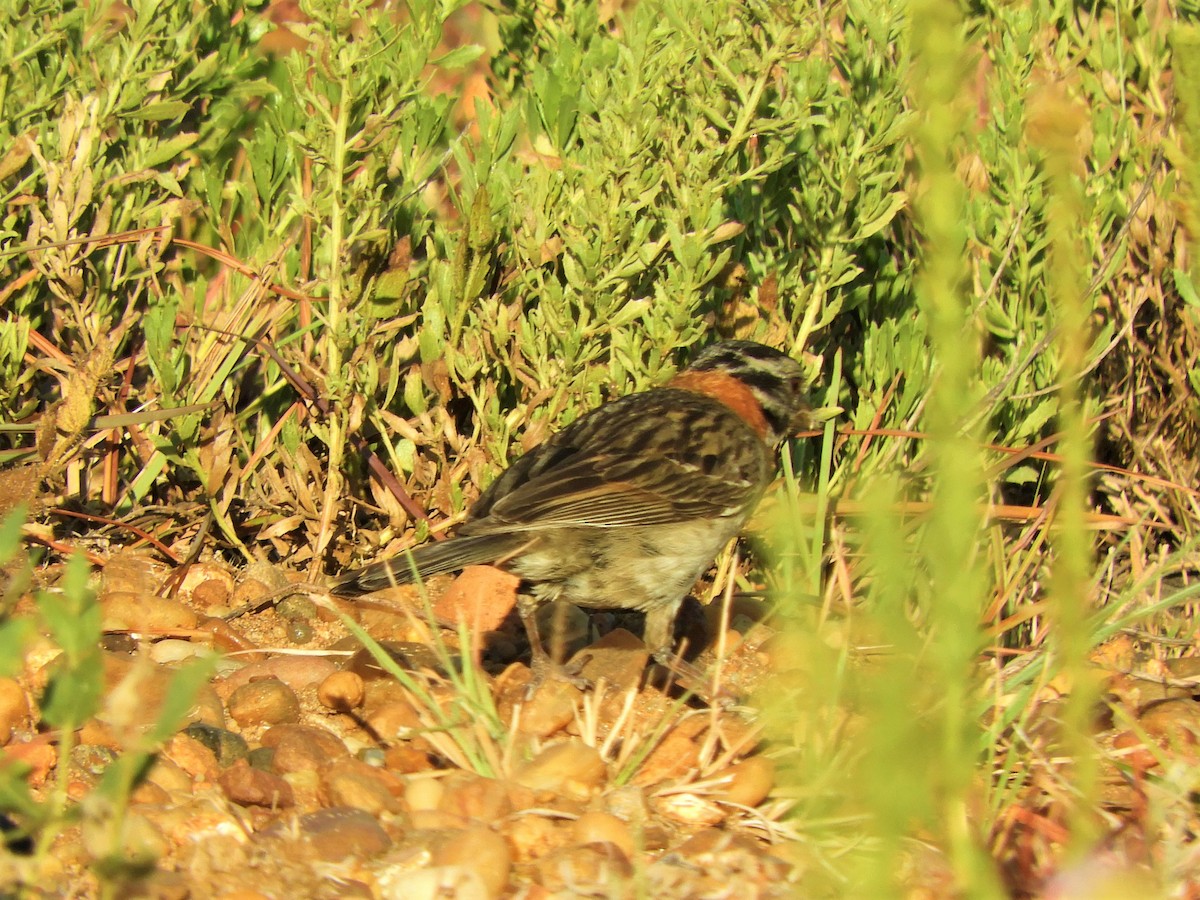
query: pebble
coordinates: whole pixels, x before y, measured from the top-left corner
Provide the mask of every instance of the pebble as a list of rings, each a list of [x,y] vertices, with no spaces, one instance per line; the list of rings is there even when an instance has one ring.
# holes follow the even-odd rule
[[[375,768],[386,768],[386,752],[383,748],[375,746],[360,747],[356,757],[363,762]]]
[[[391,839],[372,815],[359,809],[339,807],[322,810],[301,816],[297,822],[300,832],[312,846],[319,858],[326,861],[335,862],[351,856],[368,857],[377,855],[388,849],[392,843]]]
[[[253,767],[269,771],[275,771],[274,764],[275,752],[273,748],[259,746],[251,749],[247,756],[248,763]]]
[[[384,763],[385,767],[397,773],[409,773],[426,772],[434,768],[434,759],[428,751],[410,743],[405,743],[386,748]]]
[[[230,607],[237,609],[248,606],[252,607],[264,598],[274,592],[274,588],[262,579],[254,577],[245,577],[236,583],[230,601]]]
[[[159,754],[155,758],[146,776],[147,782],[158,786],[168,793],[186,793],[191,791],[193,783],[192,776],[174,761],[163,754]]]
[[[163,747],[162,755],[174,763],[194,780],[212,782],[216,777],[220,769],[215,752],[195,738],[183,733],[178,733],[170,738]]]
[[[633,874],[633,868],[622,852],[612,844],[590,844],[567,847],[553,852],[535,861],[532,868],[534,880],[551,893],[573,893],[578,885],[586,884],[607,885],[613,886],[629,880]]]
[[[229,607],[229,603],[232,596],[232,579],[210,578],[197,584],[191,594],[190,601],[192,606],[206,615],[221,614]]]
[[[423,749],[429,746],[419,734],[424,727],[418,712],[412,704],[405,700],[396,700],[382,705],[366,714],[365,719],[368,726],[381,743],[387,744],[399,741],[419,741]]]
[[[83,831],[85,844],[91,843],[89,849],[95,857],[104,858],[132,870],[152,868],[157,860],[163,856],[167,849],[167,841],[159,828],[148,818],[135,811],[126,811],[122,819],[119,832],[115,834],[111,830],[90,832],[87,828]]]
[[[518,863],[527,863],[542,857],[571,843],[572,839],[569,829],[563,821],[549,816],[531,812],[525,812],[511,818],[505,825],[505,835],[513,850],[514,860]]]
[[[15,679],[5,677],[0,679],[0,746],[8,743],[16,731],[28,729],[31,724],[30,709],[28,700],[23,689]]]
[[[486,889],[487,898],[498,898],[507,886],[512,864],[512,855],[508,842],[488,826],[475,824],[436,844],[433,850],[433,861],[436,866],[460,867],[476,874]]]
[[[756,807],[768,796],[775,784],[775,766],[772,760],[762,756],[754,756],[727,767],[721,774],[728,779],[728,784],[716,790],[715,797],[719,800],[745,807]]]
[[[347,671],[338,671],[331,674],[323,680],[318,688],[317,696],[320,703],[327,708],[339,712],[347,712],[361,707],[366,699],[365,683],[358,673]]]
[[[584,694],[571,683],[547,680],[528,702],[524,700],[525,686],[521,684],[514,698],[512,692],[505,695],[522,704],[518,727],[521,734],[545,738],[562,731],[574,722],[576,712],[582,704]],[[511,721],[511,703],[502,702],[499,706],[501,716]],[[514,684],[528,683],[529,677],[515,679]],[[521,669],[530,674],[528,668],[520,664]]]
[[[151,644],[149,650],[149,658],[158,665],[173,665],[206,653],[208,649],[202,644],[180,639],[164,639]]]
[[[261,679],[274,677],[297,693],[321,683],[338,669],[331,659],[321,656],[283,656],[251,662],[215,684],[218,695],[226,699],[239,687]]]
[[[292,595],[281,600],[276,607],[276,611],[279,616],[287,620],[311,620],[317,616],[317,606],[309,597],[298,595]]]
[[[243,806],[257,806],[273,809],[290,808],[294,801],[292,788],[287,781],[277,775],[250,767],[244,759],[220,773],[217,779],[217,783],[228,798],[233,802]]]
[[[116,751],[109,747],[86,744],[79,744],[71,748],[69,760],[70,777],[89,785],[94,784],[117,757]]]
[[[404,799],[409,812],[428,811],[439,809],[445,790],[440,779],[427,776],[410,777],[406,782],[404,792]]]
[[[30,768],[24,776],[25,782],[31,787],[39,788],[45,784],[51,771],[56,767],[58,759],[57,747],[44,736],[39,736],[30,741],[10,743],[5,749],[3,755],[6,762],[12,763],[19,762]]]
[[[466,623],[474,634],[496,630],[516,605],[518,585],[521,581],[518,577],[491,566],[470,566],[465,568],[434,604],[434,614],[438,621],[452,626],[462,622]]]
[[[628,858],[632,859],[636,850],[634,838],[628,823],[609,813],[598,811],[589,811],[580,815],[573,824],[571,831],[576,842],[580,844],[613,844]]]
[[[194,739],[213,752],[219,767],[224,768],[244,759],[249,751],[247,741],[240,735],[230,731],[201,723],[193,723],[183,730],[183,734]]]
[[[410,864],[402,863],[384,868],[377,876],[377,887],[381,900],[462,900],[493,900],[495,895],[490,894],[482,876],[473,869],[460,866],[440,866],[428,867],[414,871]]]
[[[286,773],[318,769],[332,760],[349,756],[349,751],[339,737],[324,729],[305,725],[285,724],[272,726],[261,737],[261,745],[275,750],[274,765],[277,772]]]
[[[656,797],[653,801],[654,808],[662,816],[688,826],[711,826],[723,821],[727,814],[727,809],[708,797],[690,793],[679,793]]]
[[[444,812],[485,823],[491,823],[511,814],[513,807],[506,785],[498,780],[484,777],[465,772],[454,772],[442,780],[443,796],[438,808]]]
[[[203,611],[228,605],[234,589],[234,578],[230,570],[213,562],[199,562],[189,566],[180,584],[179,593],[181,599],[187,601],[194,607]]]
[[[169,803],[171,799],[171,792],[149,780],[143,780],[134,786],[129,796],[130,803],[141,805],[159,805]]]
[[[104,673],[104,704],[96,719],[112,727],[122,738],[128,730],[145,731],[157,723],[166,696],[171,686],[174,673],[168,668],[153,664],[147,656],[130,657],[120,653],[104,653],[103,657]],[[219,727],[224,725],[224,710],[214,690],[206,684],[200,687],[185,718],[185,722],[202,722]]]
[[[596,790],[607,774],[606,764],[597,750],[576,739],[569,739],[546,748],[533,759],[520,766],[515,773],[514,782],[537,791],[544,791],[584,800]]]
[[[298,722],[300,715],[300,704],[295,692],[276,677],[269,676],[240,686],[231,693],[226,703],[228,713],[240,726],[269,725]]]
[[[320,785],[318,793],[321,802],[328,807],[346,807],[360,809],[376,816],[385,813],[399,813],[403,807],[398,798],[403,789],[403,783],[391,773],[368,765],[354,758],[345,758],[334,762],[320,772]]]
[[[678,778],[699,767],[701,737],[708,727],[708,719],[700,716],[689,716],[671,728],[655,748],[646,758],[632,780],[636,785],[651,785]]]
[[[112,631],[126,630],[134,632],[156,634],[196,629],[198,618],[194,611],[177,600],[129,591],[107,591],[100,598],[102,629]]]
[[[650,656],[645,644],[636,636],[626,629],[616,628],[580,652],[586,657],[578,673],[593,685],[598,684],[602,681],[616,690],[610,696],[615,695],[619,703],[626,691],[638,688]]]
[[[130,550],[122,550],[107,559],[103,571],[103,586],[105,591],[124,591],[149,595],[157,594],[170,574],[171,569],[154,555],[144,551]]]

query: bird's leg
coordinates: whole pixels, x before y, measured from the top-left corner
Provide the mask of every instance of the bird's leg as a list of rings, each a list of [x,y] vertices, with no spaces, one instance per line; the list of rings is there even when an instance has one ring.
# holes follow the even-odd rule
[[[700,669],[686,661],[672,650],[675,620],[679,604],[673,604],[649,610],[645,617],[643,639],[655,662],[667,669],[678,684],[707,701],[712,698],[712,686],[708,677]]]
[[[568,672],[560,662],[547,653],[541,639],[536,618],[536,611],[543,601],[523,593],[518,597],[517,608],[518,614],[525,628],[530,648],[532,677],[526,692],[527,699],[531,697],[548,677],[568,682],[581,689],[588,687],[588,680]],[[561,637],[557,642],[561,651]]]

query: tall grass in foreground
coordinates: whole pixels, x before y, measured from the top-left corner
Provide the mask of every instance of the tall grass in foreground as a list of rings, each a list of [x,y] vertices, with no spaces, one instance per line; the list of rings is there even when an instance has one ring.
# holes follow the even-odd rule
[[[940,896],[998,897],[1029,888],[1032,860],[1014,861],[1004,841],[1015,810],[1044,823],[1047,842],[1062,843],[1053,862],[1038,857],[1039,873],[1069,868],[1104,847],[1097,727],[1102,673],[1093,660],[1096,648],[1116,631],[1111,619],[1118,605],[1140,607],[1134,618],[1145,623],[1161,608],[1147,609],[1133,586],[1108,613],[1097,605],[1096,575],[1125,550],[1097,560],[1088,513],[1093,507],[1094,398],[1086,389],[1097,358],[1093,290],[1086,236],[1094,232],[1095,194],[1084,194],[1089,148],[1098,114],[1060,82],[1036,86],[1025,100],[1021,139],[1038,173],[1049,319],[1047,332],[1033,347],[1053,363],[1053,415],[1055,464],[1043,519],[1017,541],[1007,540],[988,504],[1003,502],[1000,467],[983,450],[989,440],[977,411],[997,398],[986,383],[985,339],[975,314],[988,299],[972,291],[967,228],[972,219],[967,161],[987,154],[969,86],[984,51],[980,30],[967,27],[957,3],[921,0],[910,4],[906,70],[914,109],[915,223],[921,237],[915,293],[927,322],[932,376],[920,419],[925,445],[908,464],[857,481],[849,498],[861,509],[861,535],[833,528],[818,610],[810,604],[811,567],[784,580],[783,592],[800,608],[786,644],[793,655],[791,689],[767,710],[775,714],[790,760],[806,895],[897,896],[925,888]],[[1042,585],[1030,612],[1005,601],[1015,576]],[[988,610],[1041,623],[1036,632],[988,629]],[[784,529],[798,559],[806,559],[808,524],[795,511]],[[835,507],[822,466],[818,508]],[[1052,736],[1039,753],[1030,734],[1049,729]],[[1035,783],[1054,785],[1042,799],[1028,788]],[[825,431],[823,456],[828,458],[833,432]],[[1048,684],[1059,700],[1045,704]]]

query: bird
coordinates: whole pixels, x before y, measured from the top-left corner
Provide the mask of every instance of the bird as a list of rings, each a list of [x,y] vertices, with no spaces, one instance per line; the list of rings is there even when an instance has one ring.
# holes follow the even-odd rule
[[[483,492],[453,536],[337,576],[329,591],[336,596],[353,597],[474,565],[491,564],[520,578],[516,607],[529,639],[532,671],[531,690],[551,673],[570,678],[545,650],[534,614],[540,605],[561,599],[585,608],[634,610],[644,612],[643,642],[655,661],[671,667],[675,617],[684,599],[723,548],[741,530],[774,476],[776,447],[805,423],[809,409],[801,365],[783,352],[753,341],[729,340],[709,345],[667,384],[617,398],[592,409],[520,457]]]

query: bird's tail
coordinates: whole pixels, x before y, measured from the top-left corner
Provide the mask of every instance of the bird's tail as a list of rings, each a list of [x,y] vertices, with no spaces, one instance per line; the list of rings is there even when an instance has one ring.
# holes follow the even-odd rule
[[[407,584],[441,574],[458,570],[467,566],[494,562],[510,555],[526,542],[527,538],[509,533],[459,537],[423,545],[394,557],[343,574],[333,581],[330,590],[334,595],[348,597],[374,592],[394,585]]]

